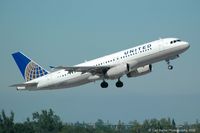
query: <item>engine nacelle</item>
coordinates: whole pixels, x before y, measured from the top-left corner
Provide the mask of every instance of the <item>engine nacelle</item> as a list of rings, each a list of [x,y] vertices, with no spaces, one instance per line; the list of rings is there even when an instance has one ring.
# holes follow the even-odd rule
[[[122,76],[128,72],[127,64],[120,64],[122,65],[118,65],[114,67],[109,69],[106,74],[107,77],[108,75],[108,78],[112,79],[116,79]]]
[[[142,67],[137,68],[136,70],[132,71],[127,74],[127,77],[135,77],[143,75],[151,72],[152,70],[152,65],[150,64],[151,65],[146,65]]]
[[[136,69],[138,64],[138,63],[135,59],[134,61],[128,62],[127,63],[128,70],[129,72]]]

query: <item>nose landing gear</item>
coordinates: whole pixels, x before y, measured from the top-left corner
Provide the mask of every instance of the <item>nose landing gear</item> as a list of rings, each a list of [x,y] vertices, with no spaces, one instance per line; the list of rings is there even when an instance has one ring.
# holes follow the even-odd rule
[[[173,68],[172,64],[171,66],[170,64],[168,67],[169,70],[172,70]]]
[[[171,66],[170,64],[170,60],[166,60],[168,67],[169,70],[172,70],[173,68],[172,64]]]

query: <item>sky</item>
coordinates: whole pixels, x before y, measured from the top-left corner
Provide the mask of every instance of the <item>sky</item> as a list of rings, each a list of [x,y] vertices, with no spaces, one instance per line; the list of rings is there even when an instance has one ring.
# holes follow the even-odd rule
[[[169,117],[174,118],[178,123],[182,123],[186,121],[193,123],[196,119],[200,119],[200,87],[199,83],[200,65],[199,59],[200,39],[200,0],[169,0],[167,1],[155,0],[148,1],[144,0],[77,0],[36,0],[32,1],[28,0],[0,0],[0,63],[1,67],[0,72],[0,110],[4,109],[8,115],[11,110],[15,112],[15,121],[25,121],[27,117],[31,117],[33,112],[51,108],[66,122],[75,122],[77,121],[94,122],[99,119],[113,123],[121,120],[127,123],[130,121],[137,120],[141,122],[147,119]],[[176,37],[189,42],[190,48],[177,59],[170,62],[175,68],[169,72],[165,61],[154,64],[152,73],[136,78],[131,78],[123,77],[124,87],[120,89],[115,87],[115,81],[109,81],[109,87],[103,90],[100,86],[101,80],[96,82],[73,88],[49,91],[18,91],[14,88],[7,87],[11,84],[24,82],[20,72],[11,56],[12,52],[21,51],[45,68],[49,70],[49,66],[72,66],[79,63],[138,45],[164,37]]]

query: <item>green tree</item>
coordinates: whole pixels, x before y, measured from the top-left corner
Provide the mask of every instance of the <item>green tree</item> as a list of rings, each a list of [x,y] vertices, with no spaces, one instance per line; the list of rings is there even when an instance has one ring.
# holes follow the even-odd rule
[[[176,128],[176,124],[174,119],[172,119],[172,128],[175,129]]]
[[[154,130],[159,129],[158,122],[158,120],[156,119],[151,119],[150,122],[150,126],[152,130]]]
[[[41,113],[36,112],[32,114],[33,118],[34,129],[36,132],[43,133],[55,133],[61,131],[62,127],[62,123],[59,117],[60,116],[55,115],[52,109],[49,109],[49,111],[45,110],[42,110]]]
[[[95,122],[95,128],[103,128],[104,124],[103,120],[99,119]]]
[[[16,133],[35,133],[34,129],[33,126],[34,128],[34,123],[29,120],[31,119],[27,118],[27,120],[23,123],[16,123],[15,125],[15,129]]]
[[[171,127],[171,122],[170,118],[166,119],[167,118],[163,118],[161,119],[160,120],[160,129],[170,129]]]
[[[5,112],[3,109],[0,115],[0,132],[3,133],[14,133],[15,132],[14,127],[14,112],[11,111],[11,113],[10,117],[8,116],[6,116]]]
[[[151,128],[149,120],[145,120],[142,125],[142,132],[145,133],[149,132],[150,129],[151,131]]]
[[[140,123],[135,120],[136,121],[132,122],[132,127],[131,132],[134,133],[140,133],[141,131],[141,127]]]
[[[197,118],[195,125],[194,126],[196,127],[194,127],[197,133],[199,133],[200,131],[200,124],[198,119]]]
[[[122,120],[119,120],[117,126],[117,131],[120,133],[124,133],[126,129],[125,130],[125,126],[123,122],[120,121]]]

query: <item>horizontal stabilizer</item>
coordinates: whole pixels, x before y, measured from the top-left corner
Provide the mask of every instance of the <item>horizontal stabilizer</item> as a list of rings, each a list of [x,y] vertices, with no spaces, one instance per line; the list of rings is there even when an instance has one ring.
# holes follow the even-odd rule
[[[15,84],[8,87],[27,87],[28,88],[33,87],[37,87],[37,84],[39,83],[23,83],[19,84]]]

